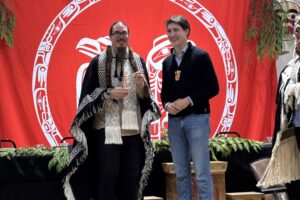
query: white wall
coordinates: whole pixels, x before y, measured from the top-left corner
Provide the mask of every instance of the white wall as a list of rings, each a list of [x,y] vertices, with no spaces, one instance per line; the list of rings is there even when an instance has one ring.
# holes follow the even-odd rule
[[[282,70],[288,63],[292,58],[293,57],[295,45],[294,40],[292,41],[284,42],[284,47],[285,47],[284,49],[290,52],[287,53],[279,56],[278,56],[276,60],[277,76],[278,78],[279,76],[279,75]]]

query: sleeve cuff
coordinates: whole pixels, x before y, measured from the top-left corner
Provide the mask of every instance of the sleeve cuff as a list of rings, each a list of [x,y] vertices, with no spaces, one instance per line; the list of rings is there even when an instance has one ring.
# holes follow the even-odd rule
[[[190,102],[190,106],[193,106],[194,105],[192,99],[191,100],[190,96],[186,97],[188,98]]]
[[[164,105],[164,109],[166,110],[167,106],[172,103],[169,102]]]

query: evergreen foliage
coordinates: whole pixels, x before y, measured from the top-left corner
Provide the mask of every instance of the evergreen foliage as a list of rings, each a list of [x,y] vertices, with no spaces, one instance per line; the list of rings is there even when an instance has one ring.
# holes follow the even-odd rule
[[[251,0],[249,8],[250,9],[249,13],[247,30],[245,36],[246,41],[257,41],[256,51],[258,60],[260,60],[266,56],[268,56],[271,58],[275,58],[275,56],[281,54],[282,50],[283,41],[288,33],[288,28],[286,25],[288,21],[288,12],[283,8],[287,7],[287,2],[280,3],[276,0]]]
[[[28,148],[0,148],[0,157],[6,157],[7,159],[11,159],[15,157],[20,157],[33,156],[40,157],[49,156],[53,156],[51,160],[49,161],[48,166],[49,171],[53,168],[55,168],[58,173],[62,171],[64,168],[68,166],[70,161],[69,156],[69,151],[67,147],[42,148],[30,147]]]
[[[7,5],[7,1],[3,0],[0,0],[0,40],[4,40],[6,44],[10,47],[12,47],[14,42],[13,37],[13,30],[16,24],[15,16],[13,12]]]
[[[209,140],[209,149],[212,161],[213,160],[218,160],[217,155],[221,155],[222,158],[227,158],[230,154],[239,150],[245,150],[250,153],[252,151],[258,152],[261,148],[263,143],[261,142],[256,141],[237,137],[214,137]],[[153,146],[155,151],[158,152],[164,150],[170,150],[169,142],[168,139],[167,135],[167,131],[163,131],[163,137],[159,140],[152,141]]]

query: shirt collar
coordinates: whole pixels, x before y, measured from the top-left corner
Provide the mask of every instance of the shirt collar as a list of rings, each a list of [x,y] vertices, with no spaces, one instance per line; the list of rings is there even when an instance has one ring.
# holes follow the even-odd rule
[[[187,51],[188,47],[188,42],[185,47],[182,49],[180,53],[176,53],[174,49],[173,51],[173,54],[176,56],[182,55]]]

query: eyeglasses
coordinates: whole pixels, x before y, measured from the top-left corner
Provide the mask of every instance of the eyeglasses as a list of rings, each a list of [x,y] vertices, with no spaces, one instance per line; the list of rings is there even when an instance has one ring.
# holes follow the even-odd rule
[[[117,37],[122,37],[120,36],[124,37],[128,37],[129,33],[128,35],[128,32],[121,32],[117,31],[110,34]]]

